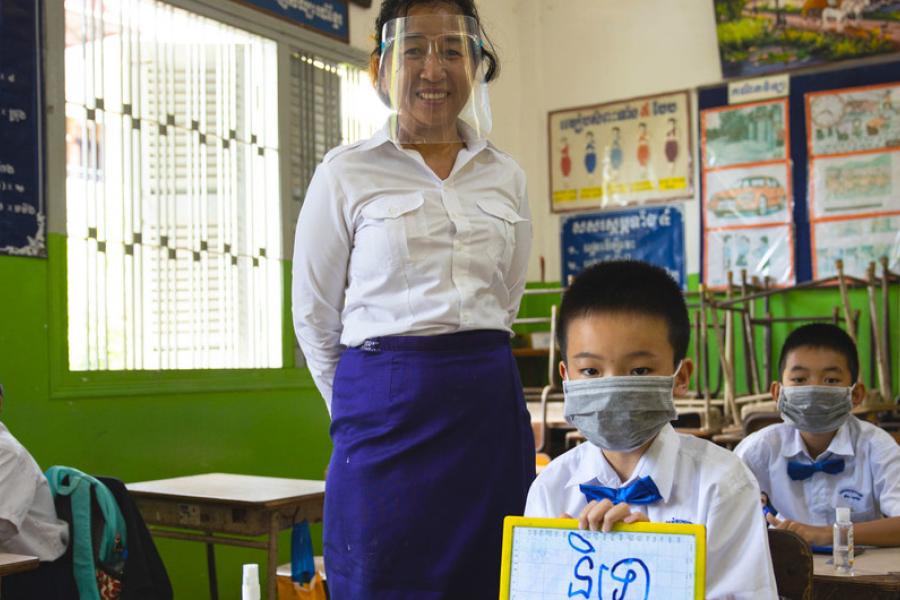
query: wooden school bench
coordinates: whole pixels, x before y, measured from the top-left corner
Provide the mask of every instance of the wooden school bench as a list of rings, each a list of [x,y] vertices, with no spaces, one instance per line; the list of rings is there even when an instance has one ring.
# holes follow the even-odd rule
[[[276,571],[278,564],[278,533],[302,521],[319,522],[323,517],[325,481],[214,473],[126,484],[153,536],[206,543],[207,549],[207,563],[211,599],[218,599],[215,564],[214,544],[255,548],[267,551],[267,599],[276,600]],[[247,539],[267,535],[266,541]]]

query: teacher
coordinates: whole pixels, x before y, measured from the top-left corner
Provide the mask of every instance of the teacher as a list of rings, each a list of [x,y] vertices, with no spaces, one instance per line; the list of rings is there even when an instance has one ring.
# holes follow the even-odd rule
[[[383,0],[376,24],[376,48],[372,56],[373,83],[392,113],[384,128],[370,139],[329,151],[313,176],[297,225],[293,269],[293,312],[296,334],[314,379],[331,412],[333,451],[327,473],[324,542],[329,588],[335,600],[473,598],[497,598],[503,515],[521,514],[534,472],[534,442],[509,339],[524,287],[532,234],[524,174],[513,159],[486,141],[491,123],[487,84],[498,76],[499,65],[472,1]]]

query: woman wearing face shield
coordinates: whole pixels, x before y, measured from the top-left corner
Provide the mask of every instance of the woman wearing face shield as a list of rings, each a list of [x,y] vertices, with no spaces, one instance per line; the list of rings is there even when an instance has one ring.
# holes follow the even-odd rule
[[[534,472],[534,442],[509,339],[524,286],[532,233],[523,173],[516,163],[486,140],[490,125],[487,85],[499,71],[472,1],[384,0],[376,25],[377,47],[372,56],[374,84],[392,113],[385,127],[369,140],[331,150],[315,172],[298,222],[293,267],[293,309],[295,329],[311,373],[330,410],[333,450],[327,474],[324,542],[330,592],[337,600],[375,598],[493,598],[497,596],[503,515],[521,514]]]

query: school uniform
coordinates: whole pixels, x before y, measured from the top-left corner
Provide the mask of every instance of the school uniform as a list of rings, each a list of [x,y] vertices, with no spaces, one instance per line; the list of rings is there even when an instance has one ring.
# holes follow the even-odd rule
[[[881,429],[851,415],[838,430],[825,452],[820,457],[811,457],[797,429],[789,424],[774,424],[752,434],[736,447],[735,452],[756,476],[762,491],[768,494],[771,503],[781,517],[818,527],[835,523],[835,507],[850,507],[852,522],[863,522],[881,518],[900,516],[900,447],[890,435]],[[796,478],[791,478],[790,469]]]
[[[551,462],[538,476],[528,494],[525,516],[556,517],[567,514],[577,517],[588,502],[581,485],[621,488],[649,475],[662,498],[652,504],[632,505],[632,509],[645,513],[652,522],[690,523],[705,525],[707,535],[706,597],[743,599],[776,598],[777,594],[765,527],[760,518],[759,489],[751,474],[732,453],[693,436],[679,434],[667,423],[641,457],[630,480],[622,482],[599,448],[588,442],[579,445]]]
[[[65,553],[68,540],[68,525],[57,517],[52,496],[46,478],[33,458],[4,425],[0,423],[0,509],[0,552],[36,556],[43,562],[54,561]]]
[[[384,129],[368,140],[331,151],[313,176],[297,227],[293,268],[293,310],[296,333],[314,379],[331,412],[333,451],[328,470],[323,540],[333,598],[495,598],[497,594],[503,515],[521,513],[534,472],[534,441],[509,338],[524,287],[532,233],[523,173],[511,158],[484,141],[468,140],[446,181],[437,177],[418,154],[393,143]]]

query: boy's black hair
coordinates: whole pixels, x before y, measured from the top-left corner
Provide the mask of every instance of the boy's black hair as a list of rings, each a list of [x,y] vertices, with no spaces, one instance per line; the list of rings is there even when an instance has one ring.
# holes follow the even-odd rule
[[[851,377],[851,382],[855,383],[858,379],[859,373],[859,364],[857,348],[851,337],[842,328],[830,323],[811,323],[800,327],[791,332],[786,339],[781,350],[779,361],[779,373],[783,374],[787,358],[790,352],[800,347],[822,348],[834,351],[843,355],[847,362]]]
[[[690,335],[690,323],[684,297],[678,285],[664,269],[641,261],[619,260],[599,263],[584,270],[575,280],[563,296],[557,320],[557,334],[563,360],[566,362],[567,328],[573,320],[604,312],[621,312],[655,316],[664,319],[668,327],[668,339],[673,349],[675,365],[686,356]]]

